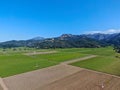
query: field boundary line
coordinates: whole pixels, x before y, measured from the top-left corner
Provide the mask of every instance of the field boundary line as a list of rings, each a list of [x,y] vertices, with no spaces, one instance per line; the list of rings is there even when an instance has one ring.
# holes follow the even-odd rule
[[[87,56],[75,59],[63,62],[60,64],[70,64],[80,61],[89,59],[97,57],[97,55],[89,55],[91,56]]]
[[[8,90],[8,89],[4,82],[2,78],[0,78],[0,84],[3,89],[4,90]]]
[[[30,56],[33,55],[37,55],[48,54],[57,53],[57,51],[48,51],[46,52],[33,52],[29,53],[28,51],[28,53],[24,53],[24,55]]]
[[[85,70],[96,73],[101,74],[107,75],[110,76],[115,77],[120,79],[120,76],[115,75],[103,72],[97,71],[90,69],[83,68],[79,67],[84,70]]]

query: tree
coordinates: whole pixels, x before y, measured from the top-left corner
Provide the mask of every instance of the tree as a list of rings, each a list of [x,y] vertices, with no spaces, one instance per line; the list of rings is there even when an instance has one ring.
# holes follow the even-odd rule
[[[16,51],[18,49],[14,48],[13,47],[13,51]]]
[[[7,51],[6,50],[6,48],[3,48],[3,52]]]
[[[115,45],[114,48],[115,52],[120,53],[120,45]]]

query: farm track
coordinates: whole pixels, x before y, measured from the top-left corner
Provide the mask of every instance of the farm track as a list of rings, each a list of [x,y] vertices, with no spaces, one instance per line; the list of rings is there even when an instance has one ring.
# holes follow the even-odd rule
[[[46,52],[38,52],[26,53],[23,55],[28,55],[29,56],[34,55],[47,54],[57,53],[57,51],[50,51]]]
[[[58,65],[53,66],[38,70],[17,75],[4,78],[3,79],[4,82],[9,89],[10,90],[120,90],[120,78],[113,75],[112,75],[101,73],[94,71],[81,68],[69,65],[67,64],[71,64],[71,63],[96,57],[96,55],[91,55],[86,57],[72,60],[64,62]],[[103,87],[105,88],[102,88]]]
[[[2,78],[0,78],[0,90],[8,90],[8,89],[5,83],[4,83]]]
[[[81,58],[71,60],[63,62],[61,63],[64,64],[69,64],[80,61],[85,60],[92,58],[97,57],[97,55],[91,55],[89,56],[88,56]]]

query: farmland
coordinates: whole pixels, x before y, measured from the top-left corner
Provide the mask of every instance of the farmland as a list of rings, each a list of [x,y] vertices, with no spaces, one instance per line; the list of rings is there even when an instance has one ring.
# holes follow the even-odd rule
[[[64,61],[71,60],[71,59],[83,57],[87,55],[88,54],[83,54],[78,52],[75,50],[77,52],[70,51],[72,52],[68,52],[69,48],[68,50],[64,50],[56,49],[57,50],[50,49],[46,49],[38,50],[34,49],[24,50],[24,49],[20,51],[19,50],[19,49],[14,51],[10,49],[7,49],[7,50],[3,52],[1,48],[0,54],[1,52],[0,59],[0,77],[5,77],[14,75],[30,71],[39,69],[55,65],[60,63]],[[50,51],[56,51],[56,53],[47,54],[43,54],[29,55],[25,55],[25,53],[36,52],[36,53],[39,52],[48,52]]]
[[[91,69],[97,71],[103,72],[115,75],[120,76],[120,58],[115,56],[117,55],[118,57],[118,54],[117,54],[113,51],[111,47],[107,47],[109,48],[104,48],[94,49],[90,51],[87,51],[87,50],[82,53],[87,53],[91,54],[89,53],[93,54],[98,55],[97,57],[83,61],[76,62],[71,65],[77,66],[83,68]]]
[[[77,62],[72,64],[72,65],[77,66],[83,68],[91,69],[94,70],[98,71],[112,74],[120,76],[120,62],[119,58],[116,58],[115,55],[116,55],[112,48],[111,47],[107,47],[105,48],[80,48],[62,49],[40,49],[26,48],[28,49],[20,48],[16,48],[15,50],[11,49],[6,49],[4,52],[1,48],[0,51],[0,77],[6,77],[22,73],[39,69],[55,65],[59,64],[62,62],[66,61],[83,57],[90,55],[97,55],[97,57],[90,59],[82,61]],[[52,51],[55,53],[38,54],[30,55],[26,55],[26,53],[35,53],[46,52],[50,52]]]
[[[120,88],[120,72],[119,74],[120,69],[120,65],[119,54],[117,54],[113,51],[112,47],[107,47],[103,48],[76,48],[56,49],[42,49],[26,48],[28,49],[22,48],[7,49],[5,50],[1,49],[0,52],[1,53],[0,58],[0,74],[1,80],[4,82],[0,82],[0,86],[5,89],[6,87],[7,89],[8,90],[62,90],[100,90],[104,88],[104,90],[119,90]],[[114,75],[109,75],[112,74]]]

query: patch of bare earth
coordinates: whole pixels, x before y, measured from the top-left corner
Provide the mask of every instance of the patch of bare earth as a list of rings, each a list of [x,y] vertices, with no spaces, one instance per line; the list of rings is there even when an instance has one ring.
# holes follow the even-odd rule
[[[0,90],[3,90],[2,86],[0,84]]]
[[[2,78],[0,78],[0,90],[8,90],[8,88],[7,88],[5,83],[4,82]]]
[[[101,73],[94,72],[87,70],[83,70],[81,71],[80,71],[74,74],[56,81],[50,84],[46,85],[42,87],[40,87],[36,90],[120,90],[120,78],[112,76],[113,75],[109,75]]]
[[[9,89],[10,90],[35,90],[40,87],[46,85],[55,81],[63,78],[73,74],[81,70],[83,70],[78,67],[67,65],[61,64],[59,65],[58,65],[42,69],[26,73],[13,76],[9,77],[3,79],[6,84],[6,85]]]

